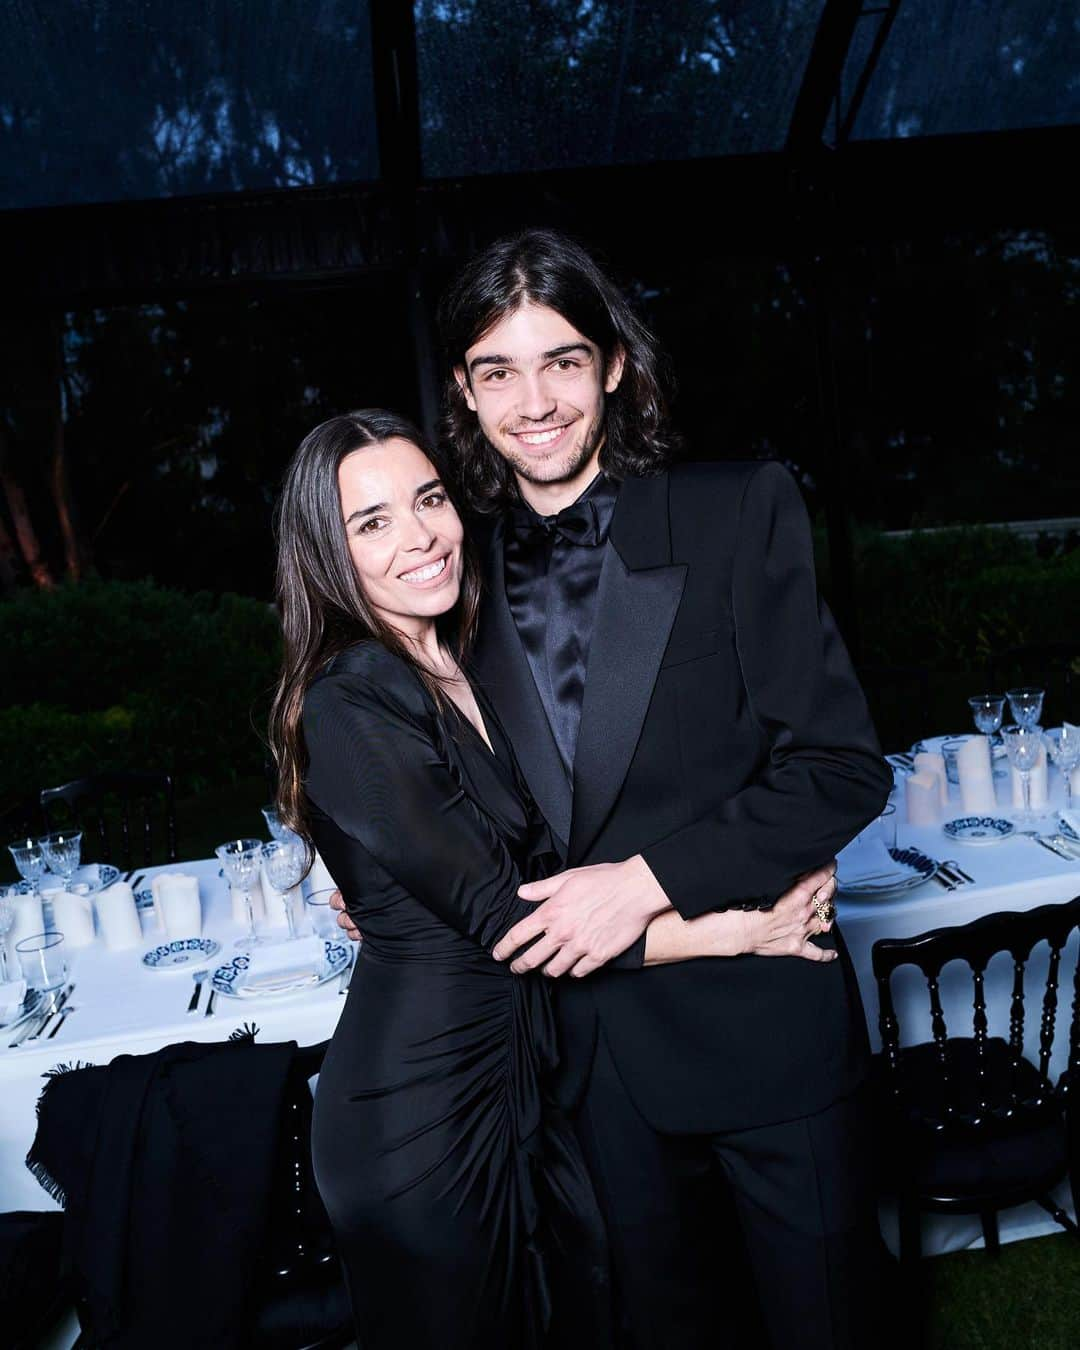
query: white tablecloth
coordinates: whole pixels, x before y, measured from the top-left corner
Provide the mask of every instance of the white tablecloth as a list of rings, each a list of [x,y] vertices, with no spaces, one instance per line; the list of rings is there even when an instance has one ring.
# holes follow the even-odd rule
[[[933,880],[894,898],[864,899],[837,898],[838,918],[858,976],[874,1051],[880,1048],[878,996],[871,965],[872,946],[879,938],[911,937],[935,928],[960,925],[997,911],[1023,911],[1048,903],[1061,903],[1080,895],[1080,862],[1066,862],[1029,838],[1016,834],[1000,843],[964,846],[947,839],[940,827],[910,827],[903,823],[902,793],[897,795],[901,817],[897,844],[911,844],[931,858],[955,860],[975,881],[949,893]],[[931,1040],[927,985],[923,974],[913,967],[896,972],[891,985],[900,1025],[902,1045]],[[973,986],[969,967],[962,963],[949,963],[941,977],[942,1004],[950,1034],[972,1036]],[[928,1253],[982,1245],[979,1220],[936,1216],[924,1218],[924,1250]],[[1012,966],[1008,954],[995,958],[987,969],[986,990],[991,1035],[1008,1037]],[[1062,958],[1055,1046],[1050,1071],[1060,1073],[1066,1063],[1077,943],[1075,934]],[[1027,968],[1025,1038],[1027,1054],[1038,1061],[1038,1031],[1049,949],[1037,947]],[[1004,1242],[1060,1230],[1042,1209],[1033,1204],[1001,1213],[1001,1237]],[[890,1246],[897,1251],[894,1215],[890,1206],[883,1211],[883,1227]],[[1006,794],[1009,779],[997,780],[999,815],[1013,818]],[[1050,810],[1062,802],[1062,788],[1055,770],[1051,775]],[[964,815],[955,785],[950,787],[951,805],[942,818]],[[1067,1185],[1055,1192],[1058,1202],[1072,1213]],[[1051,822],[1049,818],[1040,824],[1044,834]]]
[[[75,986],[70,1001],[75,1010],[54,1038],[9,1050],[9,1037],[0,1037],[0,1212],[56,1207],[23,1164],[35,1130],[35,1105],[46,1072],[59,1063],[81,1062],[102,1065],[121,1053],[145,1054],[175,1042],[223,1040],[247,1021],[257,1024],[259,1042],[296,1040],[299,1045],[317,1044],[331,1036],[345,1000],[339,995],[337,978],[297,996],[238,999],[217,995],[214,1016],[188,1015],[185,1010],[193,987],[190,973],[150,971],[141,965],[142,952],[166,940],[143,911],[145,945],[122,952],[108,952],[101,941],[69,954],[69,979]],[[210,969],[233,954],[232,945],[244,930],[233,923],[228,887],[219,876],[217,859],[147,870],[144,887],[156,871],[181,871],[199,877],[204,919],[203,934],[219,940],[222,950]],[[204,1008],[208,997],[204,986],[199,1008]]]
[[[143,1054],[179,1040],[221,1040],[246,1021],[257,1022],[260,1042],[295,1039],[300,1045],[319,1042],[331,1036],[344,1001],[337,992],[337,981],[294,998],[229,1000],[219,996],[213,1018],[185,1014],[191,983],[189,975],[149,972],[140,963],[142,949],[110,954],[99,943],[70,955],[76,1009],[55,1039],[11,1051],[0,1041],[0,1210],[50,1208],[53,1204],[27,1171],[23,1161],[34,1133],[36,1101],[45,1073],[57,1063],[76,1060],[102,1065],[120,1053]],[[871,969],[871,948],[878,938],[910,936],[936,927],[960,924],[998,910],[1019,910],[1070,899],[1080,892],[1080,863],[1066,863],[1027,838],[1016,837],[992,846],[966,846],[950,843],[938,828],[911,828],[900,824],[900,843],[911,842],[930,856],[956,858],[976,883],[948,893],[931,881],[897,899],[838,901],[841,926],[855,965],[875,1048],[880,1044],[877,1032],[878,1001]],[[204,933],[221,941],[223,958],[240,932],[231,920],[228,892],[214,860],[171,866],[199,877],[204,910]],[[905,1044],[930,1037],[925,982],[917,971],[909,978],[894,979],[894,994]],[[966,968],[949,967],[942,978],[943,1001],[950,1028],[971,1035],[971,982]],[[926,1252],[949,1250],[978,1244],[982,1233],[976,1220],[927,1219],[923,1233]],[[1009,960],[991,965],[986,983],[992,1034],[1008,1033]],[[1057,1230],[1043,1211],[1034,1206],[1002,1215],[1003,1241]],[[1055,1072],[1063,1066],[1076,946],[1073,940],[1064,962]],[[1030,964],[1027,1030],[1034,1045],[1045,962]],[[887,1208],[882,1215],[887,1239],[895,1247],[894,1219]],[[147,948],[162,938],[156,931],[147,931]],[[1060,788],[1052,775],[1052,801],[1060,801]],[[1057,1196],[1068,1208],[1066,1187]]]

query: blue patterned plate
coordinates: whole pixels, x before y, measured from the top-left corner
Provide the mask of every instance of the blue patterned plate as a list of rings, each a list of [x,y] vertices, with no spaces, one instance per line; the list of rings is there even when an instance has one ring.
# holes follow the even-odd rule
[[[983,845],[995,843],[1005,839],[1014,833],[1014,825],[1004,818],[988,816],[969,816],[948,821],[943,824],[942,829],[946,836],[957,843]]]
[[[216,969],[211,977],[212,988],[224,996],[242,998],[270,997],[297,992],[320,985],[338,976],[350,965],[351,953],[347,944],[326,938],[323,943],[323,955],[319,967],[313,971],[303,971],[291,979],[285,978],[278,984],[260,983],[258,988],[244,988],[244,976],[250,964],[250,958],[245,954],[238,954]]]
[[[176,940],[154,947],[143,955],[142,962],[145,967],[152,970],[167,971],[183,970],[216,956],[220,949],[220,944],[211,938],[191,938],[183,940]]]
[[[838,876],[839,887],[841,894],[848,897],[872,896],[876,897],[901,893],[920,885],[931,879],[938,870],[939,863],[912,847],[902,848],[890,848],[888,852],[897,866],[894,876],[877,880],[871,883],[846,883]]]

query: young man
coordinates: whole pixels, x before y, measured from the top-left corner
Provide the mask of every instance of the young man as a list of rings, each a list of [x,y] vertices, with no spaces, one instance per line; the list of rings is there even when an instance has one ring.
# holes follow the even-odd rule
[[[440,318],[451,366],[449,440],[472,505],[494,516],[485,565],[487,591],[473,667],[509,734],[528,784],[564,850],[566,871],[521,890],[538,908],[500,943],[495,956],[563,979],[557,1002],[565,1064],[560,1097],[575,1116],[610,1232],[624,1322],[635,1350],[716,1346],[728,1317],[714,1302],[723,1280],[690,1218],[705,1168],[719,1169],[731,1183],[774,1346],[861,1347],[871,1343],[866,1310],[877,1238],[859,1089],[868,1062],[863,1016],[851,967],[838,936],[818,940],[840,950],[839,960],[760,959],[768,953],[639,969],[647,923],[672,907],[688,922],[710,910],[767,906],[794,885],[809,885],[831,919],[832,868],[799,881],[880,812],[892,783],[836,625],[817,596],[808,519],[795,483],[778,465],[754,462],[668,466],[669,441],[655,344],[611,281],[579,246],[552,232],[532,231],[494,244],[471,261],[444,300]]]

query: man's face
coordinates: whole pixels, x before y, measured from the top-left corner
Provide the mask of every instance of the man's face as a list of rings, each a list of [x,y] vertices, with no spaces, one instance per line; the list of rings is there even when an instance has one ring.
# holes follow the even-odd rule
[[[605,372],[601,351],[556,311],[528,303],[499,322],[465,352],[465,365],[454,372],[469,408],[476,413],[483,433],[521,479],[535,484],[567,484],[579,479],[583,487],[597,470],[606,393],[611,394],[619,384],[624,362],[620,352],[609,363]]]

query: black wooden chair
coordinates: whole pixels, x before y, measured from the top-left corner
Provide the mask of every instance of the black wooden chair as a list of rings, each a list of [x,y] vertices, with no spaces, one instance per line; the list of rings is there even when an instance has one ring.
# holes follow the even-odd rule
[[[168,773],[116,772],[93,775],[40,791],[40,802],[48,830],[54,830],[75,823],[84,833],[84,856],[98,862],[113,863],[125,872],[137,866],[150,866],[156,862],[175,862],[178,856],[174,782]],[[163,822],[162,838],[164,847],[155,859],[154,817]],[[114,850],[109,820],[119,813],[119,852]]]
[[[913,938],[875,942],[871,959],[879,994],[882,1053],[875,1059],[883,1180],[892,1182],[899,1202],[901,1262],[916,1260],[920,1254],[920,1212],[979,1214],[988,1251],[998,1251],[998,1211],[1036,1200],[1067,1230],[1078,1235],[1076,1224],[1048,1196],[1067,1176],[1075,1209],[1080,1201],[1080,1102],[1077,1098],[1080,1064],[1080,962],[1071,981],[1067,1067],[1056,1085],[1049,1078],[1062,974],[1062,954],[1070,934],[1080,926],[1080,898],[1022,913],[995,913],[959,927],[933,930]],[[932,1041],[903,1047],[890,981],[898,966],[918,966],[928,985]],[[974,988],[972,1037],[951,1036],[946,1025],[939,982],[944,965],[959,960],[970,966]],[[1009,1040],[990,1036],[984,974],[993,955],[1006,952],[1012,957]],[[1037,1064],[1024,1055],[1026,967],[1035,946],[1049,944],[1049,966],[1040,1009]]]

